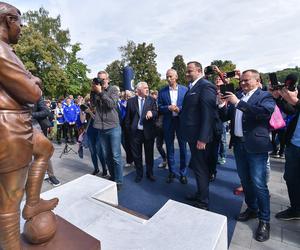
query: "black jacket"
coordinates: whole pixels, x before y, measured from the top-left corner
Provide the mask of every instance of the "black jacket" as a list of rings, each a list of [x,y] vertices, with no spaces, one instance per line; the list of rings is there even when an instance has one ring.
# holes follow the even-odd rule
[[[38,122],[42,129],[50,127],[51,125],[50,120],[51,122],[54,118],[54,115],[48,108],[45,103],[43,98],[41,97],[37,103],[34,106],[32,114],[33,123],[34,125],[37,121]]]
[[[155,123],[158,116],[157,106],[156,102],[152,97],[148,96],[147,96],[144,104],[142,113],[143,127],[144,135],[146,139],[154,139],[156,135],[156,129]],[[125,127],[129,133],[130,133],[133,137],[137,130],[138,124],[140,118],[138,100],[138,96],[134,96],[136,97],[130,98],[127,102],[126,110],[125,123]],[[153,115],[152,119],[146,120],[146,112],[151,111]]]

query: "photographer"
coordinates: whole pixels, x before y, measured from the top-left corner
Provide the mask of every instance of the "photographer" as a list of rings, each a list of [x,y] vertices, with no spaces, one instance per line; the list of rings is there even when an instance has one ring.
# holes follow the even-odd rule
[[[286,145],[285,158],[286,160],[285,165],[285,169],[284,178],[286,182],[290,201],[290,208],[287,209],[276,214],[275,217],[282,220],[293,220],[300,219],[300,185],[299,183],[300,177],[300,121],[299,117],[300,111],[300,90],[299,85],[297,90],[294,87],[297,81],[297,75],[291,74],[286,77],[285,83],[285,87],[278,89],[271,85],[270,91],[276,100],[276,104],[288,115],[294,115],[293,119],[290,122],[287,127],[286,134]],[[294,90],[294,91],[287,90],[289,89]]]
[[[87,95],[84,99],[84,104],[80,105],[81,112],[80,113],[80,119],[83,125],[84,123],[85,125],[85,129],[87,137],[89,151],[90,151],[92,161],[94,168],[92,175],[97,175],[99,172],[98,159],[98,157],[102,166],[102,177],[106,177],[107,175],[107,171],[104,156],[104,154],[101,146],[100,143],[97,146],[97,136],[98,130],[93,127],[94,120],[95,116],[94,113],[91,108],[90,101],[90,95]]]
[[[121,151],[121,132],[118,109],[118,89],[114,86],[109,86],[109,74],[105,71],[100,71],[98,74],[98,78],[94,78],[91,90],[91,100],[92,104],[96,109],[94,124],[93,126],[98,130],[98,141],[103,149],[105,161],[108,165],[108,168],[111,176],[111,180],[115,181],[117,184],[119,190],[123,182],[123,171]]]

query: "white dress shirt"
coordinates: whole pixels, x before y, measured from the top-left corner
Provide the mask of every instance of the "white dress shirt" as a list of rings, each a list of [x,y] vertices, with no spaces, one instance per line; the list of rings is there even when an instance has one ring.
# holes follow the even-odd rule
[[[235,118],[234,135],[239,137],[243,137],[242,117],[243,113],[241,110],[237,109],[236,109]],[[247,102],[253,94],[257,89],[257,87],[246,94],[245,93],[241,99],[242,101]]]
[[[178,84],[174,90],[172,87],[169,87],[169,91],[171,100],[171,104],[173,105],[177,105],[178,93]],[[178,116],[178,113],[174,112],[172,112],[173,117],[174,116]]]

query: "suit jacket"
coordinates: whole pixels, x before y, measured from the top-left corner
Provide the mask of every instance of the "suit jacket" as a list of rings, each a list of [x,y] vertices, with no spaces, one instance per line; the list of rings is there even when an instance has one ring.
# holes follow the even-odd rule
[[[158,115],[157,106],[156,102],[152,97],[148,96],[147,96],[144,103],[143,110],[141,115],[143,123],[143,128],[145,139],[154,139],[156,135],[155,130],[155,121]],[[125,128],[126,128],[128,132],[130,132],[133,137],[136,132],[138,127],[138,123],[140,119],[138,100],[138,96],[134,96],[136,97],[130,98],[127,102],[126,110],[125,123]],[[146,120],[146,112],[151,111],[153,115],[152,119]]]
[[[243,111],[242,120],[243,136],[242,140],[244,141],[246,149],[249,153],[260,153],[267,152],[272,150],[272,146],[269,135],[270,131],[269,121],[275,107],[275,102],[273,98],[269,92],[257,89],[252,95],[247,102],[241,100],[236,107],[233,105],[224,106],[220,111],[222,121],[231,120],[230,128],[231,137],[230,146],[235,144],[238,138],[234,135],[235,117],[236,109]],[[242,94],[240,91],[237,95],[238,98],[242,98]]]
[[[198,140],[207,143],[213,140],[214,129],[218,115],[217,114],[216,98],[217,92],[215,85],[202,77],[186,94],[183,101],[182,109],[180,115],[180,124],[181,134],[184,140],[190,142],[195,142]]]
[[[166,132],[170,127],[172,120],[172,113],[168,108],[168,106],[172,104],[169,90],[169,86],[165,87],[159,91],[158,100],[158,107],[159,111],[163,114],[163,127]],[[178,84],[178,89],[177,104],[176,104],[179,108],[180,112],[182,110],[182,106],[183,100],[185,95],[188,90],[188,88],[182,85]]]

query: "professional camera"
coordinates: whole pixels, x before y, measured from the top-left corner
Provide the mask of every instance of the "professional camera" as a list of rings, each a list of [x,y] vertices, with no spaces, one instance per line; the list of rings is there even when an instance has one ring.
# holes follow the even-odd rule
[[[279,90],[284,88],[285,87],[290,91],[294,91],[296,90],[296,86],[298,78],[296,74],[289,74],[285,79],[284,83],[279,82],[277,79],[276,73],[269,73],[269,77],[271,85],[271,88],[274,90]]]
[[[214,74],[214,66],[208,66],[206,67],[205,67],[204,71],[205,75],[210,75]]]
[[[93,84],[102,86],[104,82],[102,79],[98,78],[94,78],[92,82],[93,82]]]

